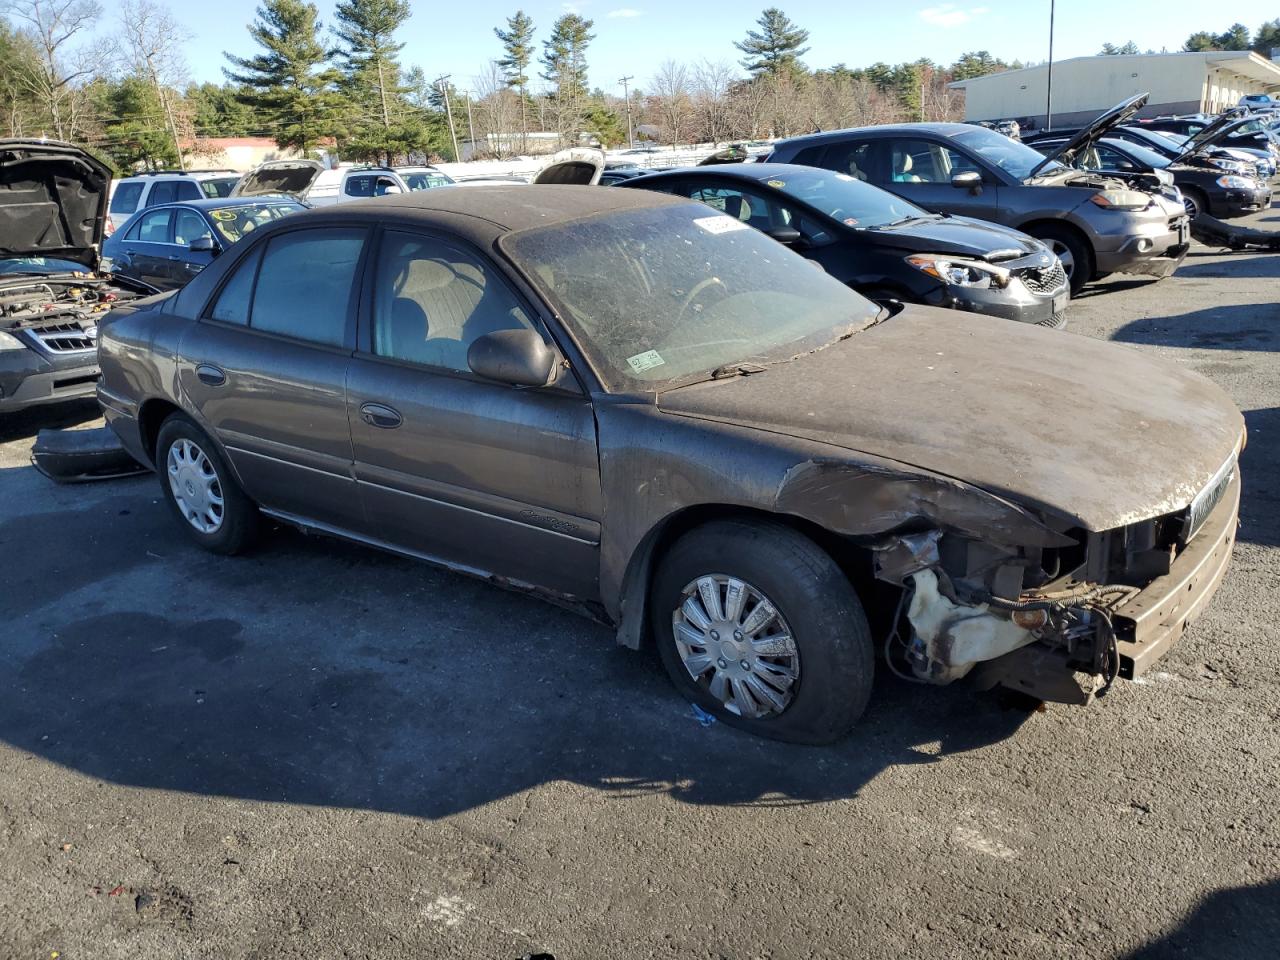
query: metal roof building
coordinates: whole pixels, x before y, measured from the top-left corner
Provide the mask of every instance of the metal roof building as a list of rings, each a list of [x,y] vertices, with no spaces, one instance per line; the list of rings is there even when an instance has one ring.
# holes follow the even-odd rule
[[[1079,57],[1056,62],[1053,71],[1053,125],[1074,126],[1092,119],[1104,110],[1137,93],[1150,92],[1150,100],[1139,117],[1204,112],[1213,114],[1238,103],[1242,95],[1280,91],[1280,64],[1246,50]],[[1048,69],[1046,64],[950,83],[950,88],[965,90],[965,120],[976,121],[1007,119],[1029,120],[1031,128],[1045,127]]]

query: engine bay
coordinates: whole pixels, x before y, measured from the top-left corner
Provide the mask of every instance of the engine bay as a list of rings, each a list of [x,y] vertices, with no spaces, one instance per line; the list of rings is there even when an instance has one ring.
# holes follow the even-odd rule
[[[110,281],[90,275],[85,276],[25,278],[0,285],[0,330],[67,328],[75,327],[91,337],[100,317],[119,304],[139,299],[142,295]]]

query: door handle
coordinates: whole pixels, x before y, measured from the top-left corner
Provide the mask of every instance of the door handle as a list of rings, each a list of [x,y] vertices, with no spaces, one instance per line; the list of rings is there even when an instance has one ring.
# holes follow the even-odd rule
[[[203,383],[212,386],[223,386],[226,382],[226,375],[223,370],[211,364],[202,363],[196,365],[195,370],[197,378]]]
[[[401,414],[393,408],[384,404],[371,402],[363,404],[360,409],[361,417],[366,423],[372,426],[385,429],[393,429],[400,426],[403,421]]]

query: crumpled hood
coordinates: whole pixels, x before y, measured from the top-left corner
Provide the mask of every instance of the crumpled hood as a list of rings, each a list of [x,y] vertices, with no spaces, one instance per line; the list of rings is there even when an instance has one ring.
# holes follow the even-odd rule
[[[105,228],[111,175],[106,165],[78,146],[55,141],[5,139],[0,140],[0,257],[47,257],[76,261],[95,271]]]
[[[996,262],[1024,257],[1045,250],[1042,244],[1017,230],[995,224],[965,217],[939,216],[898,226],[869,230],[879,243],[909,251],[956,254],[985,259],[993,257]]]
[[[267,161],[242,176],[228,196],[235,197],[281,195],[304,198],[324,168],[318,161],[306,159]]]
[[[734,423],[825,443],[918,467],[975,485],[1035,511],[1099,532],[1185,508],[1235,450],[1243,428],[1242,417],[1229,398],[1207,379],[1129,347],[973,314],[910,306],[899,315],[829,347],[750,376],[686,386],[659,395],[658,406],[664,413]]]

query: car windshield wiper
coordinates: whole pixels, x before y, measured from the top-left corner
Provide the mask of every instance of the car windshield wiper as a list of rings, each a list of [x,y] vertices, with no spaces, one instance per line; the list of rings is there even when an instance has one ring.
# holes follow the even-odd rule
[[[767,369],[762,365],[750,362],[735,362],[721,365],[710,372],[710,379],[715,380],[725,379],[738,376],[747,376],[763,372]]]
[[[928,214],[923,215],[912,215],[884,224],[877,225],[871,229],[883,229],[896,227],[915,222],[928,221],[938,219],[937,215]]]

